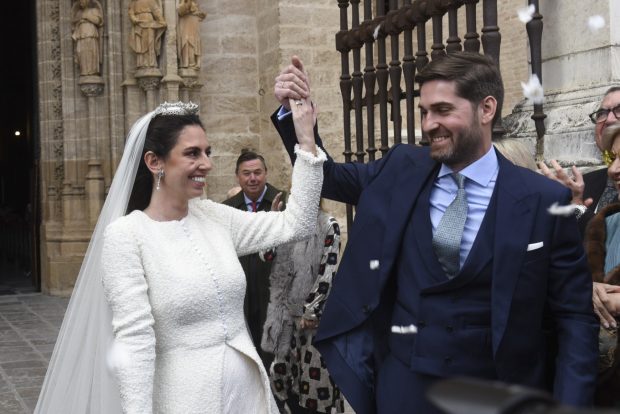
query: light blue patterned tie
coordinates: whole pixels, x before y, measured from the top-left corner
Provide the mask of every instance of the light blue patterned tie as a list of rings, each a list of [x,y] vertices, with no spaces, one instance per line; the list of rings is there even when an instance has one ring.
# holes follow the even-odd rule
[[[458,185],[458,189],[456,197],[447,208],[436,229],[433,239],[433,248],[443,269],[451,280],[458,273],[460,266],[460,249],[464,226],[467,216],[468,208],[466,195],[464,187],[464,182],[466,177],[458,173],[453,173],[452,177]]]

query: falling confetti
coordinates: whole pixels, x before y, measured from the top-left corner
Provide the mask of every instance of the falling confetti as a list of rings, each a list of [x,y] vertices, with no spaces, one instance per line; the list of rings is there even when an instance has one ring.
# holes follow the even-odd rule
[[[566,216],[564,217],[570,216],[574,214],[576,208],[575,204],[564,205],[562,206],[555,202],[547,210],[549,214],[557,216]]]
[[[371,270],[375,270],[379,268],[380,262],[379,264],[379,260],[370,260],[369,265]]]
[[[528,102],[534,104],[542,104],[544,101],[544,91],[539,79],[536,74],[532,74],[527,84],[522,82],[521,81],[521,85],[523,89],[523,93]]]
[[[520,22],[527,23],[531,21],[536,10],[534,5],[530,4],[528,7],[522,8],[518,10],[517,11]]]
[[[418,331],[416,326],[412,324],[408,326],[396,326],[396,325],[391,327],[391,331],[392,333],[401,334],[414,334]]]
[[[373,37],[376,41],[377,39],[379,34],[380,28],[382,26],[378,25],[374,30],[373,35]]]
[[[593,32],[597,31],[605,27],[605,20],[602,16],[598,15],[593,15],[595,16],[590,16],[588,19],[588,25],[589,29]]]

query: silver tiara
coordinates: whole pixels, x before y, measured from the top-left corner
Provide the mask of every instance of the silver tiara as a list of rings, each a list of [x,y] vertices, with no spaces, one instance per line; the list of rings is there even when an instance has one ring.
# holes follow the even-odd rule
[[[155,111],[155,115],[162,115],[166,116],[171,115],[190,115],[197,114],[198,110],[198,105],[192,102],[185,103],[180,101],[176,102],[165,102],[161,104],[157,107]]]

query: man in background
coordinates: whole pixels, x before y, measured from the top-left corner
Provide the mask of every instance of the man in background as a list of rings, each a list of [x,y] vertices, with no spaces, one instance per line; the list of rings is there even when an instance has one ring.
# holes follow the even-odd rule
[[[262,337],[262,331],[266,316],[267,307],[269,302],[269,277],[273,258],[273,254],[266,253],[263,261],[258,254],[247,255],[239,258],[245,273],[247,285],[244,307],[244,312],[253,342],[267,370],[268,371],[274,356],[261,350],[260,344]],[[263,156],[245,149],[237,159],[235,172],[241,191],[234,196],[227,199],[223,203],[241,210],[245,210],[253,212],[270,211],[273,204],[277,204],[281,198],[277,196],[282,192],[267,182],[267,167]]]

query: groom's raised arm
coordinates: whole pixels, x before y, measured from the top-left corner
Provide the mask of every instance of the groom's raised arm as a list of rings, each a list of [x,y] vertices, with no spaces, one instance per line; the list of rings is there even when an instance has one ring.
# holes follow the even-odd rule
[[[314,136],[316,144],[327,154],[328,160],[323,164],[324,176],[322,196],[329,199],[350,204],[356,205],[363,189],[368,185],[380,170],[384,162],[381,160],[367,164],[354,162],[344,163],[336,163],[325,149],[318,131],[318,123],[314,124]],[[282,106],[271,115],[271,120],[279,134],[292,162],[295,163],[295,155],[293,150],[297,140],[294,121],[291,115],[290,103],[302,99],[310,98],[310,80],[299,57],[293,56],[290,65],[283,69],[275,79],[274,94]]]

